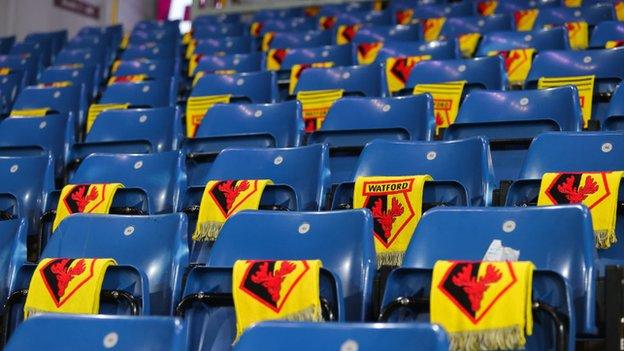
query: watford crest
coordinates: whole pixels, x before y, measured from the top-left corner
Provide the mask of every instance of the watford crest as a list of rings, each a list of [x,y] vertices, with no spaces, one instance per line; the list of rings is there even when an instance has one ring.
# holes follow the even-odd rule
[[[374,62],[379,52],[383,47],[383,42],[373,42],[371,43],[362,43],[357,46],[357,58],[359,64],[370,64]]]
[[[584,203],[590,210],[599,204],[611,194],[605,173],[562,173],[555,176],[545,191],[546,196],[554,205],[561,204],[577,204]]]
[[[276,313],[279,313],[293,290],[309,270],[309,264],[305,261],[247,261],[248,266],[240,285],[240,289]]]
[[[364,201],[364,207],[371,211],[374,221],[374,237],[386,248],[390,247],[395,240],[406,231],[404,230],[410,220],[416,215],[408,195],[412,190],[414,179],[407,178],[387,181],[370,181],[364,182],[363,195],[366,197]]]
[[[502,263],[476,262],[455,262],[448,269],[437,288],[474,324],[478,324],[487,314],[492,307],[517,281],[516,275],[510,262]]]
[[[69,214],[78,213],[89,213],[105,201],[106,187],[111,185],[105,184],[100,186],[84,184],[82,185],[75,185],[67,194],[63,199],[63,202]]]
[[[59,258],[57,259],[52,259],[39,271],[45,286],[57,308],[61,307],[73,294],[89,280],[93,277],[93,267],[95,260]]]
[[[258,180],[226,180],[224,181],[216,182],[209,193],[224,218],[228,218],[238,207],[255,193],[257,192],[258,184]]]

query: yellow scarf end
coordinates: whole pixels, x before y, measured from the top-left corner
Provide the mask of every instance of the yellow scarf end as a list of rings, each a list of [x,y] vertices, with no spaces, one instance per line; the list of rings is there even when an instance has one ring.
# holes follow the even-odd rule
[[[385,266],[398,267],[402,265],[405,252],[403,251],[390,251],[386,252],[377,252],[377,264],[378,268]]]
[[[195,241],[208,241],[212,242],[216,240],[223,225],[223,222],[211,221],[205,221],[207,222],[200,223],[192,238]]]
[[[518,325],[510,326],[511,327],[483,330],[449,333],[451,344],[451,350],[510,350],[523,349],[526,343],[524,328]]]
[[[323,319],[319,300],[319,304],[314,304],[307,307],[297,312],[286,315],[275,320],[283,321],[296,322],[323,322]],[[237,325],[237,334],[233,343],[234,345],[246,329],[239,329]]]
[[[607,249],[611,247],[611,245],[617,242],[616,234],[614,229],[608,229],[606,230],[599,230],[595,231],[596,248],[601,249]]]

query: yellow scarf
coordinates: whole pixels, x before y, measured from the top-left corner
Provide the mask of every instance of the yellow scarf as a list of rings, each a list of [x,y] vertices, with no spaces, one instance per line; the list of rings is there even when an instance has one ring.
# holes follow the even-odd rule
[[[460,35],[458,39],[461,53],[462,53],[463,57],[467,58],[471,58],[474,54],[477,48],[481,35],[480,33],[468,33]]]
[[[262,321],[273,320],[306,321],[322,322],[319,291],[320,287],[319,277],[322,264],[320,260],[265,261],[255,261],[237,260],[233,268],[233,284],[232,288],[236,318],[237,331],[236,339],[251,325]]]
[[[489,16],[495,14],[496,9],[498,5],[498,1],[492,0],[488,0],[486,1],[482,1],[477,4],[477,9],[480,15],[485,16]]]
[[[58,81],[54,82],[44,83],[39,83],[35,86],[38,88],[60,88],[65,87],[72,86],[72,82],[70,81]]]
[[[526,342],[525,334],[531,336],[533,327],[532,312],[532,278],[534,266],[531,262],[465,262],[437,261],[434,267],[431,289],[430,312],[431,323],[439,324],[448,332],[451,340],[451,350],[474,350],[523,349]]]
[[[519,10],[514,13],[514,18],[517,31],[532,31],[533,27],[539,13],[539,9],[528,9],[526,10]]]
[[[343,96],[344,90],[340,89],[333,89],[331,90],[324,90],[302,91],[298,92],[296,98],[302,103],[302,111],[306,132],[312,132],[320,128],[326,116],[329,109],[333,104],[337,100]]]
[[[385,70],[388,88],[391,94],[404,89],[414,66],[418,62],[431,59],[431,55],[422,55],[420,56],[396,57],[390,57],[386,59],[385,66]]]
[[[288,49],[278,48],[273,49],[268,49],[266,59],[266,66],[267,70],[274,71],[278,71],[281,69],[281,65],[285,58],[288,52]]]
[[[508,76],[509,81],[511,85],[522,85],[526,79],[532,65],[533,55],[535,53],[535,49],[531,48],[524,48],[522,49],[514,49],[506,51],[492,51],[488,52],[488,56],[501,55],[505,61],[505,70]]]
[[[101,288],[107,268],[112,265],[116,265],[115,259],[107,258],[94,259],[90,258],[47,258],[40,261],[31,279],[24,308],[24,318],[41,313],[99,314]]]
[[[262,38],[261,45],[261,51],[265,52],[269,50],[270,48],[271,43],[275,35],[275,32],[265,32]]]
[[[11,73],[11,69],[7,67],[0,67],[0,76],[5,76],[10,74]]]
[[[538,89],[542,89],[570,85],[576,86],[578,92],[585,128],[587,126],[592,114],[593,96],[595,77],[594,75],[589,75],[587,76],[552,77],[543,77],[538,80]]]
[[[15,109],[11,111],[10,116],[11,117],[44,117],[50,109],[46,107],[44,108],[22,109]]]
[[[262,195],[266,186],[273,184],[271,180],[265,179],[258,180],[224,180],[222,181],[212,180],[208,182],[205,188],[201,199],[200,208],[195,231],[192,238],[197,241],[215,241],[225,221],[233,214],[243,210],[257,210],[259,206]]]
[[[438,40],[443,26],[446,20],[446,17],[441,17],[437,18],[431,18],[424,20],[423,24],[424,38],[427,42]]]
[[[133,74],[135,75],[130,75],[116,76],[110,77],[107,84],[109,86],[116,83],[137,83],[145,81],[148,78],[146,74]]]
[[[434,101],[434,111],[436,124],[437,126],[436,131],[438,134],[441,128],[446,128],[454,122],[457,115],[461,98],[466,81],[455,81],[451,82],[448,82],[432,84],[419,84],[414,87],[413,94],[431,93]]]
[[[563,204],[583,204],[590,209],[596,241],[596,247],[601,249],[608,248],[617,241],[615,231],[617,215],[617,205],[620,181],[624,175],[624,171],[616,171],[613,172],[554,173],[545,173],[542,177],[538,199],[538,206],[543,206]]]
[[[294,64],[291,68],[289,84],[289,95],[293,95],[297,84],[302,72],[308,68],[329,68],[334,66],[334,62],[327,61],[329,62],[321,62],[298,64]]]
[[[353,208],[368,208],[372,213],[374,220],[374,240],[377,257],[378,265],[400,266],[414,231],[422,214],[423,190],[426,181],[431,181],[432,177],[428,175],[419,175],[415,176],[396,176],[358,177],[355,183],[353,201]]]
[[[194,137],[205,115],[210,108],[218,103],[229,103],[231,98],[230,94],[225,95],[196,96],[188,97],[186,109],[186,127],[187,137],[191,138]]]
[[[383,47],[384,43],[382,42],[375,42],[371,43],[364,43],[358,44],[356,49],[357,53],[357,60],[359,65],[368,64],[374,63],[376,59],[379,52]]]
[[[587,49],[589,40],[589,35],[588,26],[587,22],[583,21],[576,22],[569,22],[565,23],[568,33],[569,38],[570,46],[573,50],[583,50]]]
[[[87,132],[89,132],[95,121],[101,112],[108,110],[123,110],[128,108],[130,104],[128,103],[105,103],[103,104],[91,104],[88,111],[87,120]]]
[[[113,198],[117,190],[124,187],[122,183],[110,183],[106,184],[78,184],[80,185],[69,184],[63,187],[57,206],[56,215],[52,229],[54,232],[62,220],[68,216],[75,213],[89,213],[104,214],[108,213],[112,204]]]
[[[345,45],[351,43],[351,42],[357,33],[361,26],[360,24],[354,24],[352,25],[339,25],[337,30],[336,43],[339,45]]]
[[[618,21],[624,21],[624,1],[618,1],[614,6],[616,14],[616,16]]]

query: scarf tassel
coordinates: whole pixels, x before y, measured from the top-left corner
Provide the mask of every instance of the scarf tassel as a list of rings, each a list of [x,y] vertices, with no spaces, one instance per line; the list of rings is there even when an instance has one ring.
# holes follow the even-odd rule
[[[470,332],[464,332],[450,333],[451,350],[456,351],[469,351],[492,350],[510,350],[523,349],[526,342],[523,328],[518,325],[499,329],[474,331]]]

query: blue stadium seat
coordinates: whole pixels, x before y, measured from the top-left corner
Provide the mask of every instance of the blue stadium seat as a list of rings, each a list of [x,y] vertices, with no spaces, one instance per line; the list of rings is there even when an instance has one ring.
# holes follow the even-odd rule
[[[169,107],[161,108],[146,108],[123,110],[112,110],[104,111],[100,114],[87,134],[84,143],[75,143],[70,151],[69,161],[78,163],[88,155],[94,153],[123,153],[132,154],[155,153],[176,150],[181,142],[182,136],[182,130],[180,113],[178,109]]]
[[[507,86],[507,78],[504,68],[504,63],[502,58],[498,56],[469,59],[441,60],[428,60],[420,62],[413,67],[410,77],[406,85],[410,91],[415,85],[420,84],[437,83],[463,80],[467,81],[464,91],[464,95],[468,92],[479,89],[494,90],[506,90]]]
[[[114,76],[145,74],[149,79],[164,79],[177,78],[179,67],[178,68],[174,59],[156,59],[152,60],[144,59],[137,59],[139,60],[120,61],[116,70],[112,72]]]
[[[198,80],[191,93],[191,97],[225,94],[231,94],[233,102],[242,101],[256,103],[264,103],[275,102],[278,97],[277,84],[275,74],[271,72],[254,72],[252,73],[239,73],[230,75],[208,74],[202,77]]]
[[[74,174],[70,176],[68,183],[75,184],[107,183],[116,182],[124,184],[125,188],[117,191],[112,207],[126,207],[145,214],[160,214],[178,211],[183,200],[183,191],[186,187],[186,181],[184,159],[180,152],[162,152],[151,154],[92,154],[86,157],[76,170]]]
[[[236,72],[253,72],[262,70],[261,64],[263,56],[261,53],[257,52],[247,54],[219,55],[214,55],[204,56],[200,58],[194,73],[200,72],[211,73],[222,70],[233,70]]]
[[[336,18],[335,21],[336,25],[370,24],[371,25],[389,25],[393,24],[391,14],[387,11],[380,11],[360,10],[358,11],[352,11],[348,13],[343,12],[335,14]]]
[[[501,240],[503,245],[520,251],[521,260],[532,261],[537,269],[533,277],[533,300],[550,305],[569,322],[567,340],[568,345],[574,345],[576,331],[581,334],[596,333],[595,307],[596,287],[596,254],[589,211],[584,207],[576,205],[545,208],[464,208],[434,209],[423,215],[407,250],[402,267],[391,273],[388,279],[382,305],[386,306],[399,297],[410,298],[420,290],[424,298],[429,298],[431,270],[437,260],[481,260],[493,240]],[[543,312],[534,310],[533,315],[535,319],[533,335],[527,338],[529,350],[555,350],[553,322]],[[413,318],[408,314],[393,313],[389,321],[408,321]]]
[[[142,44],[152,42],[161,42],[172,43],[172,45],[179,47],[180,43],[180,38],[177,33],[171,31],[163,30],[134,30],[129,37],[129,43],[136,44]]]
[[[301,17],[305,14],[302,7],[292,7],[291,8],[277,9],[261,9],[255,12],[253,16],[253,21],[260,21],[274,19],[285,19]]]
[[[248,34],[243,25],[239,23],[206,24],[203,23],[196,26],[193,24],[192,34],[195,39],[199,39],[218,38],[224,36],[230,36],[235,37],[242,36]]]
[[[54,55],[60,51],[67,41],[68,34],[67,30],[57,30],[59,31],[54,31],[42,33],[31,33],[25,37],[25,41],[33,40],[36,41],[47,38],[51,41],[51,55]]]
[[[502,14],[483,17],[477,17],[473,16],[463,17],[451,17],[447,18],[440,32],[440,39],[442,40],[446,39],[451,40],[463,34],[472,33],[485,33],[495,31],[504,31],[513,29],[513,19],[508,15]]]
[[[329,89],[343,89],[346,95],[351,95],[375,97],[382,97],[387,95],[382,82],[382,74],[379,65],[373,65],[324,68],[310,68],[303,71],[295,88],[295,94],[300,91],[322,90]]]
[[[359,154],[366,144],[375,139],[399,140],[404,141],[431,140],[435,129],[435,123],[433,115],[433,99],[427,94],[412,96],[388,98],[370,98],[350,97],[341,99],[335,102],[330,109],[320,129],[312,133],[309,137],[307,143],[312,144],[327,143],[330,148],[331,183],[336,184],[351,180],[356,167]]]
[[[445,132],[444,140],[455,140],[480,135],[489,139],[497,181],[517,179],[519,168],[526,154],[528,148],[533,138],[546,131],[581,131],[583,121],[577,91],[574,87],[567,86],[563,87],[540,90],[509,91],[505,92],[476,91],[467,95],[462,105],[455,121]]]
[[[580,8],[560,7],[545,8],[541,9],[535,21],[534,28],[539,29],[546,25],[562,25],[567,22],[582,21],[587,22],[590,27],[604,21],[609,21],[617,19],[612,4],[603,3],[602,4],[591,6],[585,6]]]
[[[612,41],[621,42],[624,38],[624,23],[617,21],[605,21],[597,24],[591,34],[590,38],[589,47],[592,48],[604,48],[608,41]]]
[[[469,16],[473,15],[472,3],[469,0],[456,3],[430,4],[425,4],[415,7],[413,2],[399,2],[390,7],[397,23],[402,23],[398,20],[400,16],[396,12],[410,9],[413,10],[413,20],[419,20],[440,17],[448,17]]]
[[[545,172],[588,172],[624,170],[624,160],[618,152],[624,147],[624,132],[585,132],[583,133],[544,133],[536,138],[530,148],[521,170],[519,180],[512,184],[507,197],[507,206],[525,206],[529,204],[534,204],[539,192],[541,178]],[[598,251],[598,255],[601,260],[601,267],[611,261],[621,264],[624,260],[622,253],[624,246],[623,240],[618,240],[611,248]],[[616,234],[620,239],[624,234],[624,214],[618,212],[616,226]],[[621,185],[617,201],[624,201],[624,190]]]
[[[260,20],[260,27],[259,34],[260,36],[268,32],[278,32],[301,31],[308,31],[317,29],[315,22],[307,18],[295,17],[296,18],[284,19],[274,19]]]
[[[359,29],[357,31],[352,41],[354,43],[364,43],[381,42],[392,41],[397,42],[416,41],[420,40],[420,27],[416,25],[412,26],[396,25],[372,25],[368,26],[363,26]]]
[[[184,147],[185,152],[190,159],[200,156],[206,157],[210,154],[215,155],[229,147],[276,147],[280,148],[301,146],[303,137],[303,119],[301,115],[301,104],[294,100],[286,102],[269,104],[218,104],[210,109],[200,125],[194,138],[186,139]]]
[[[375,62],[380,63],[385,63],[386,58],[395,57],[402,57],[428,55],[434,60],[453,59],[460,57],[460,55],[456,41],[452,40],[448,41],[440,41],[424,42],[420,41],[416,42],[384,42],[383,46],[378,53]]]
[[[167,44],[160,42],[148,42],[150,43],[136,44],[129,44],[127,48],[120,54],[120,59],[125,60],[129,60],[142,58],[151,59],[173,59],[177,57],[178,51],[178,47],[174,44]]]
[[[401,142],[378,140],[369,143],[362,151],[352,181],[362,176],[396,176],[426,174],[432,175],[434,181],[426,183],[423,200],[427,208],[438,205],[453,206],[469,205],[474,206],[489,206],[492,202],[492,193],[495,188],[494,177],[488,145],[486,139],[478,137],[463,140],[442,142]],[[343,183],[335,191],[332,208],[339,208],[341,204],[352,204],[353,183]]]
[[[211,165],[190,160],[188,167],[188,182],[190,186],[186,198],[187,208],[194,204],[199,204],[205,186],[209,180],[232,179],[271,179],[275,185],[267,187],[266,201],[271,201],[270,205],[287,208],[291,210],[310,211],[319,210],[324,203],[329,189],[329,169],[328,165],[329,155],[327,145],[312,145],[312,146],[289,148],[233,148],[224,150],[219,154]]]
[[[131,107],[173,107],[177,101],[173,96],[175,91],[173,87],[176,81],[173,78],[168,80],[151,80],[135,83],[116,83],[107,87],[99,101],[100,104],[111,103],[129,103]]]
[[[604,130],[624,130],[624,85],[619,83],[612,96],[603,126],[602,126]]]
[[[315,31],[278,32],[274,33],[270,41],[269,46],[272,48],[295,48],[316,47],[330,45],[333,43],[333,37],[330,31],[313,30]]]
[[[198,40],[196,46],[194,53],[202,55],[230,54],[245,54],[250,53],[252,46],[252,41],[250,36],[241,36],[239,37],[224,37],[204,39]]]
[[[81,350],[111,348],[123,350],[187,351],[186,330],[185,325],[176,319],[168,317],[133,317],[111,316],[69,316],[49,315],[30,318],[18,327],[5,350],[45,349],[50,348],[58,351]]]
[[[371,234],[373,223],[370,213],[366,209],[335,212],[298,212],[246,211],[235,214],[224,225],[208,257],[202,257],[205,267],[197,266],[189,273],[183,296],[201,292],[209,293],[214,292],[231,293],[231,270],[222,267],[232,267],[237,259],[321,259],[324,269],[321,273],[321,296],[329,300],[338,312],[338,320],[352,322],[372,319],[371,307],[372,283],[376,268],[373,240]],[[232,307],[210,307],[201,303],[194,303],[184,316],[190,329],[191,349],[229,350],[235,331]],[[331,290],[337,286],[342,290],[331,302]]]
[[[100,57],[90,49],[70,49],[64,48],[55,58],[53,64],[56,65],[73,65],[78,64],[94,66],[98,79],[102,79],[108,71],[104,69],[105,65]]]
[[[2,268],[0,270],[0,297],[4,303],[15,280],[21,267],[26,263],[27,255],[28,220],[24,218],[19,219],[7,219],[0,221],[0,263]]]
[[[327,46],[304,48],[299,48],[288,50],[281,65],[281,70],[290,70],[294,64],[299,64],[321,62],[333,62],[335,66],[347,66],[353,63],[351,56],[351,47],[347,45],[335,45],[331,46]]]
[[[624,67],[620,64],[624,59],[624,49],[617,48],[613,49],[578,51],[547,51],[539,53],[535,58],[525,84],[525,88],[535,88],[540,77],[557,77],[591,75],[595,75],[594,92],[592,119],[597,120],[603,123],[608,106],[608,102],[616,87],[624,78]]]
[[[54,168],[52,158],[46,154],[37,156],[0,156],[0,178],[2,182],[0,189],[0,208],[4,218],[25,218],[28,223],[28,234],[33,235],[39,232],[39,221],[43,207],[48,203],[48,194],[54,190]]]
[[[87,65],[87,66],[76,67],[70,66],[52,66],[45,69],[41,74],[38,81],[40,83],[51,83],[67,81],[75,85],[83,85],[87,96],[87,101],[90,102],[97,94],[99,90],[100,77],[96,71],[96,66]]]
[[[0,55],[4,55],[8,54],[8,53],[15,42],[15,36],[8,36],[4,37],[0,37]]]
[[[561,0],[541,0],[537,1],[515,0],[499,0],[496,8],[494,13],[499,14],[505,13],[508,14],[512,14],[520,10],[526,10],[532,8],[539,8],[556,7],[561,6]],[[475,14],[482,14],[479,9],[479,5],[488,1],[484,1],[478,0],[474,1],[475,7]]]
[[[232,13],[228,14],[222,13],[223,14],[205,15],[199,15],[193,19],[193,27],[204,24],[217,24],[236,23],[240,22],[240,14]]]
[[[149,294],[141,296],[145,304],[141,308],[144,314],[171,315],[180,296],[182,285],[183,273],[188,263],[188,248],[186,240],[187,220],[182,213],[154,216],[131,216],[76,214],[64,219],[48,242],[42,254],[42,258],[61,257],[76,258],[81,257],[114,258],[118,265],[131,267],[140,272],[141,280],[140,289]],[[117,285],[129,284],[130,278],[122,279],[125,275],[120,274]],[[135,290],[140,287],[129,286],[125,289]]]
[[[9,53],[9,55],[21,56],[28,57],[36,62],[37,74],[42,71],[45,66],[49,65],[51,53],[49,40],[44,47],[43,43],[33,42],[19,42],[13,45]]]
[[[10,74],[4,76],[0,76],[0,113],[5,114],[9,113],[12,108],[13,103],[18,94],[21,90],[24,85],[25,79],[24,72],[21,70],[12,70]]]
[[[155,29],[171,31],[175,33],[179,33],[180,20],[142,20],[135,25],[134,30],[155,30]]]
[[[246,331],[234,346],[234,351],[253,351],[259,348],[266,351],[278,351],[288,349],[303,351],[314,351],[326,348],[337,350],[352,345],[360,351],[370,351],[377,350],[383,345],[384,350],[393,351],[403,351],[408,344],[414,351],[447,351],[450,346],[448,337],[441,327],[429,324],[343,324],[266,322],[257,325]]]
[[[37,64],[37,60],[33,57],[24,55],[0,55],[0,67],[12,69],[10,70],[15,71],[22,71],[21,79],[19,87],[21,90],[22,86],[23,86],[35,83],[39,68]]]
[[[569,45],[567,31],[563,28],[558,27],[556,28],[530,31],[531,32],[503,31],[495,31],[487,33],[482,38],[477,51],[476,56],[486,56],[492,51],[503,51],[524,48],[533,48],[537,51],[554,50],[569,50]]]

